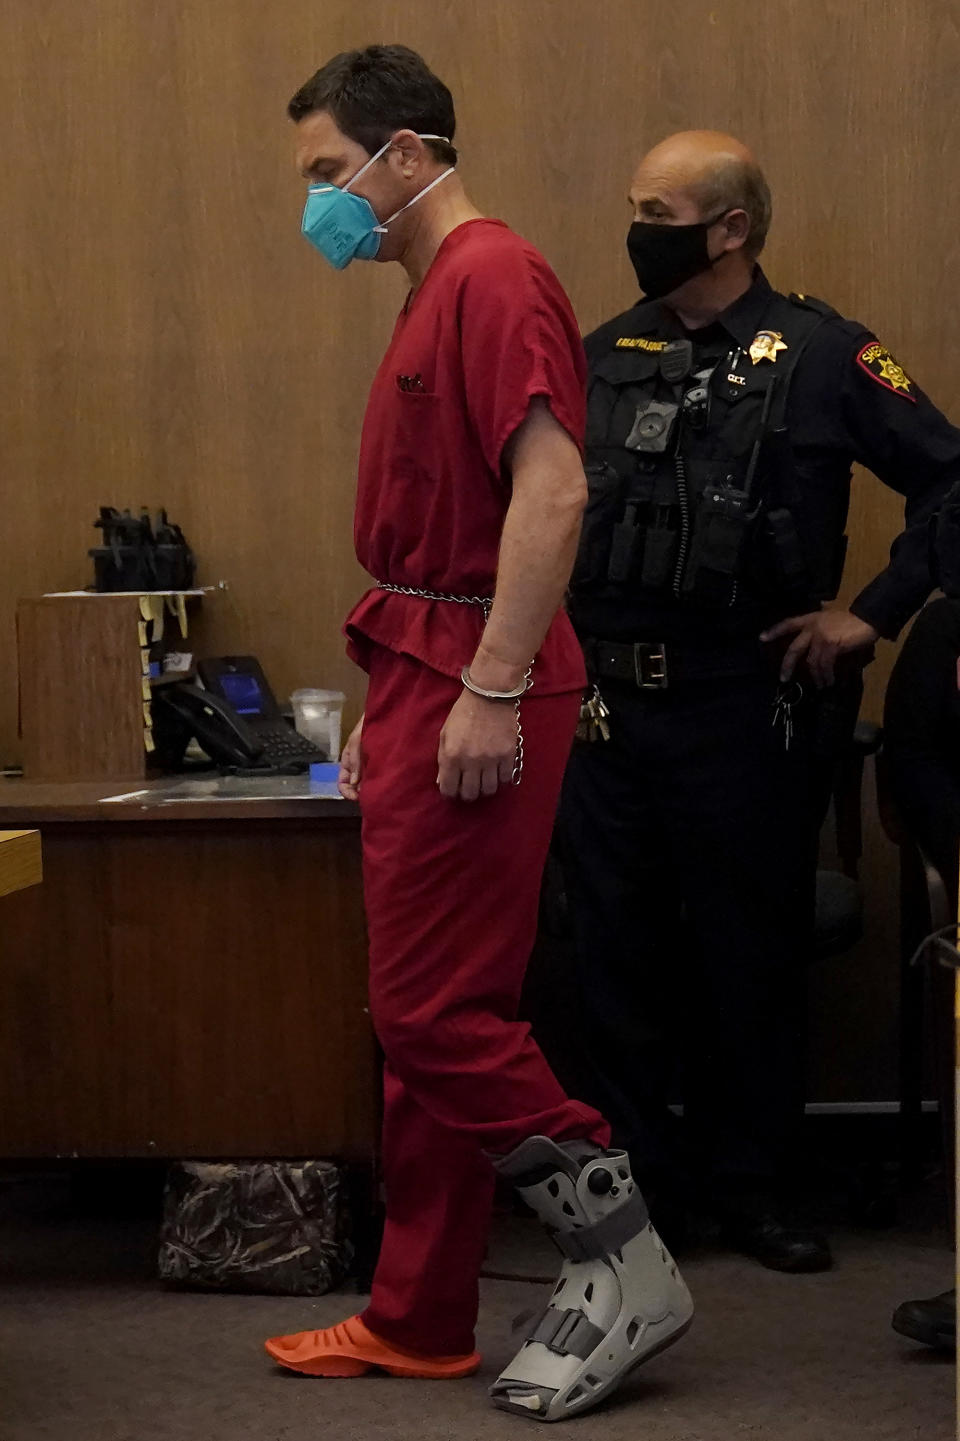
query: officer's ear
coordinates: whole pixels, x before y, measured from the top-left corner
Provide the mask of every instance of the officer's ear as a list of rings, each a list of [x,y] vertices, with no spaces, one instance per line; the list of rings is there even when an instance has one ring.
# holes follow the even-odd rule
[[[737,208],[726,212],[720,219],[718,223],[726,232],[722,249],[727,252],[733,251],[743,247],[749,235],[750,227],[750,220],[745,210]]]

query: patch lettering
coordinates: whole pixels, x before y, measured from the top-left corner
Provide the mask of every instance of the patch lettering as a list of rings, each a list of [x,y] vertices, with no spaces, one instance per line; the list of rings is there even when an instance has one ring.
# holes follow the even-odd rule
[[[644,337],[619,337],[616,342],[616,348],[633,349],[659,353],[667,348],[668,341],[654,340]]]
[[[912,393],[914,384],[886,347],[874,340],[864,345],[856,357],[857,364],[880,385],[916,404],[916,396]]]

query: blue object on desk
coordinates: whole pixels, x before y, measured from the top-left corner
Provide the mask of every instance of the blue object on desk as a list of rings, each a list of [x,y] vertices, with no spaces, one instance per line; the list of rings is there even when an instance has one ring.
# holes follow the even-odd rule
[[[311,782],[331,782],[336,783],[339,777],[340,767],[338,763],[311,763],[309,769],[309,777]]]
[[[340,769],[339,763],[311,763],[309,770],[309,788],[312,795],[322,798],[342,799],[337,785]]]

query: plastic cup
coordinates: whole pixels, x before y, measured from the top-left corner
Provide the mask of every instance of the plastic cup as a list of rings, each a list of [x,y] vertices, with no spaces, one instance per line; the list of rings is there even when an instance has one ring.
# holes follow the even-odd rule
[[[331,761],[339,760],[341,741],[342,709],[346,698],[344,692],[310,688],[303,688],[294,691],[291,696],[295,727],[300,734],[326,752]]]

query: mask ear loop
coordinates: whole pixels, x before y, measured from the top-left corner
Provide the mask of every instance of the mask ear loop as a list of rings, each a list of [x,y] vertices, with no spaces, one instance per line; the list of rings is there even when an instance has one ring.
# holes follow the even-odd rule
[[[381,233],[386,233],[387,227],[401,214],[426,195],[450,175],[454,173],[456,166],[450,166],[403,206],[395,212],[375,229]]]
[[[392,141],[388,141],[340,188],[345,192],[349,192],[352,185],[363,176],[366,172],[385,152],[391,148]]]
[[[390,147],[393,142],[389,141],[375,154],[346,182],[341,186],[326,184],[308,187],[309,193],[314,194],[321,194],[333,191],[349,192],[351,187]]]
[[[456,166],[451,166],[410,200],[382,223],[374,227],[374,233],[386,233],[387,226],[408,208],[425,195],[455,170]],[[344,191],[349,191],[351,187],[394,143],[390,140],[384,144],[354,176],[340,188]],[[425,133],[418,134],[418,138],[426,140],[440,140],[447,144],[451,143],[447,137]]]

